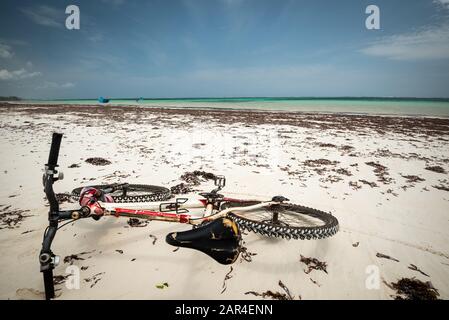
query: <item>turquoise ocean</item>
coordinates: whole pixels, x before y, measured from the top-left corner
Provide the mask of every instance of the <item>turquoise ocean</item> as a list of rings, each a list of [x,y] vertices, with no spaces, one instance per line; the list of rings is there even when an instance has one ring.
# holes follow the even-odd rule
[[[271,111],[286,112],[309,112],[332,113],[365,114],[392,115],[417,116],[449,117],[449,99],[399,98],[300,98],[293,97],[277,98],[264,98],[256,97],[254,98],[173,98],[151,99],[147,98],[119,99],[110,99],[109,103],[99,103],[97,99],[70,99],[48,100],[30,100],[25,102],[31,103],[54,104],[106,105],[138,105],[148,107],[187,108],[200,109],[231,109]]]

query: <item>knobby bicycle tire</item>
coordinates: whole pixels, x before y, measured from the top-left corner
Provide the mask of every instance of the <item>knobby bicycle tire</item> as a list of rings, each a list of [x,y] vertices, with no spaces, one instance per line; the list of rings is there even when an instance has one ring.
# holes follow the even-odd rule
[[[332,215],[323,211],[299,205],[287,203],[273,205],[279,213],[287,210],[291,212],[288,221],[301,220],[305,217],[314,219],[320,221],[320,225],[308,226],[297,226],[291,225],[282,220],[282,215],[277,222],[262,220],[261,218],[253,217],[247,212],[231,212],[227,215],[236,222],[240,228],[266,236],[271,237],[278,237],[288,239],[298,239],[302,240],[321,239],[335,235],[339,229],[339,221]],[[254,201],[246,203],[242,202],[230,203],[225,207],[234,206],[246,206],[258,203]],[[256,210],[265,210],[263,208]]]
[[[163,201],[167,200],[171,198],[171,191],[167,188],[159,186],[142,184],[127,184],[127,195],[118,194],[115,192],[110,194],[115,202],[120,203],[130,202],[133,203],[148,202],[159,201]],[[73,190],[71,194],[74,199],[78,201],[80,196],[81,190],[85,187],[80,187]],[[115,184],[105,184],[103,185],[96,185],[88,186],[98,189],[108,189]]]

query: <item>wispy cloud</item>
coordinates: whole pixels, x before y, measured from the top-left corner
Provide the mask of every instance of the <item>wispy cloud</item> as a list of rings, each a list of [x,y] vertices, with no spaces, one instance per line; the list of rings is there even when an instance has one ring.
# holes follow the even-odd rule
[[[36,87],[36,89],[67,89],[75,87],[75,84],[71,82],[61,83],[52,82],[48,81],[46,81],[42,84]]]
[[[449,25],[446,24],[438,27],[433,27],[411,33],[389,36],[376,41],[370,44],[361,50],[362,53],[372,56],[383,57],[394,60],[420,60],[443,59],[449,59]],[[449,0],[440,0],[448,2],[449,4]]]
[[[447,8],[449,8],[449,0],[434,0],[434,3],[436,3],[443,6]]]
[[[30,72],[23,68],[13,71],[9,71],[6,69],[0,69],[0,80],[16,80],[32,78],[38,76],[42,75],[41,74],[40,72]]]
[[[92,34],[87,37],[88,40],[94,43],[97,43],[103,41],[104,37],[103,34],[99,33],[94,33],[96,34]]]
[[[53,27],[58,28],[63,27],[63,21],[65,16],[65,12],[57,9],[53,7],[45,5],[40,5],[40,6],[24,8],[21,9],[21,12],[34,22],[37,24],[49,27]]]
[[[3,58],[11,58],[13,56],[13,52],[11,47],[8,45],[0,43],[0,57]]]

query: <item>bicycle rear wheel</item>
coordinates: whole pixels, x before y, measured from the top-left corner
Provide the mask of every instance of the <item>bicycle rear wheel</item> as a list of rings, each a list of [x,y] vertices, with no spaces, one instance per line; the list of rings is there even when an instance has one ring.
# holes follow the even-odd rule
[[[171,193],[169,189],[164,187],[151,185],[139,184],[126,184],[126,188],[122,187],[117,188],[117,184],[105,184],[101,185],[96,185],[88,186],[94,188],[103,190],[110,189],[116,189],[112,192],[108,192],[116,203],[132,202],[136,203],[140,202],[144,202],[163,201],[167,200],[171,197]],[[74,199],[78,201],[80,196],[81,190],[85,187],[80,187],[73,190],[71,194]]]
[[[288,239],[320,239],[332,236],[338,232],[339,226],[338,220],[329,213],[315,209],[288,203],[280,203],[263,208],[247,211],[232,211],[227,215],[236,222],[242,229],[254,232],[269,237],[278,237]],[[252,205],[258,203],[254,201],[247,204],[238,202],[232,203],[228,203],[226,207],[235,207]]]

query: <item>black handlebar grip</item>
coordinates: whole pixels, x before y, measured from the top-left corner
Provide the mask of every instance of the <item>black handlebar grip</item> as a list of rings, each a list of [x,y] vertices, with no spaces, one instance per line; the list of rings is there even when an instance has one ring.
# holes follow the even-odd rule
[[[58,159],[60,147],[61,142],[63,134],[61,133],[53,133],[51,147],[48,161],[47,165],[51,168],[53,168],[57,166]]]

